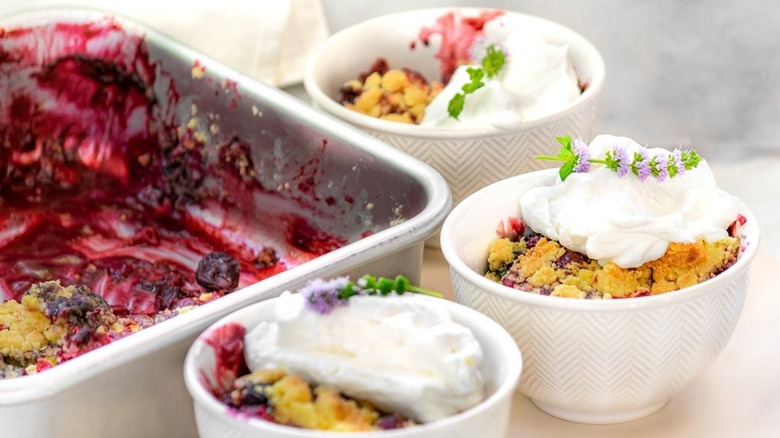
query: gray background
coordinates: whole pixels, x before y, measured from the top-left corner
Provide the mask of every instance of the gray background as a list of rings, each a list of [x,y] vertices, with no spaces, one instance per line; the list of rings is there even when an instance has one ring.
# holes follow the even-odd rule
[[[589,0],[441,1],[437,0],[411,1],[322,0],[331,31],[337,31],[356,22],[378,15],[414,8],[448,6],[477,6],[501,8],[535,15],[556,21],[573,29],[592,41],[605,58],[607,78],[598,121],[595,132],[629,136],[643,144],[671,147],[694,147],[713,160],[728,160],[762,152],[780,152],[777,130],[780,119],[780,15],[780,2],[771,0],[665,0],[647,1]]]

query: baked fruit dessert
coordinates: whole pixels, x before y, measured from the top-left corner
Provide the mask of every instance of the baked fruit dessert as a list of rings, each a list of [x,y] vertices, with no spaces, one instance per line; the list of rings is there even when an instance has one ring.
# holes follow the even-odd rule
[[[422,122],[426,107],[444,86],[439,82],[435,81],[429,82],[419,73],[408,69],[391,69],[384,58],[377,59],[367,72],[363,72],[358,79],[354,79],[347,82],[340,88],[340,102],[348,108],[373,117],[397,122],[418,124]]]
[[[498,237],[488,249],[486,277],[521,291],[561,297],[598,299],[625,298],[659,294],[679,290],[705,281],[724,271],[736,261],[741,245],[741,228],[746,219],[738,214],[739,200],[717,188],[708,164],[693,151],[670,151],[643,148],[627,137],[597,136],[589,146],[579,139],[560,138],[563,147],[557,156],[536,158],[564,161],[558,180],[550,186],[532,189],[520,199],[521,215],[502,222],[498,228]]]
[[[658,294],[681,289],[709,279],[731,266],[736,260],[740,244],[739,238],[730,236],[712,243],[701,239],[691,243],[671,243],[664,256],[635,268],[623,268],[612,262],[603,266],[579,252],[569,250],[537,233],[530,232],[513,241],[508,238],[498,239],[491,244],[488,257],[489,268],[486,277],[510,287],[527,292],[572,298],[587,298],[596,299],[625,298]]]
[[[275,187],[265,187],[258,178],[260,166],[249,142],[237,134],[216,135],[222,126],[215,114],[200,115],[197,102],[179,93],[169,74],[151,56],[144,35],[128,35],[113,18],[95,21],[52,23],[0,30],[0,54],[5,72],[0,76],[0,255],[0,378],[26,375],[52,367],[109,342],[303,263],[345,244],[347,240],[321,231],[312,224],[303,205],[288,213],[281,203],[273,207],[280,192]],[[215,84],[210,76],[202,79],[220,91],[231,91],[229,82]],[[320,179],[309,178],[306,190],[316,190]],[[51,41],[68,41],[51,49]]]
[[[297,293],[286,292],[276,300],[273,319],[266,320],[251,329],[234,322],[216,328],[205,342],[215,349],[217,375],[212,382],[203,380],[216,398],[239,412],[281,424],[300,428],[337,431],[363,431],[405,428],[454,415],[481,402],[485,395],[485,385],[478,369],[483,357],[482,349],[470,329],[453,321],[446,310],[432,301],[407,292],[435,294],[412,286],[403,276],[393,279],[365,276],[354,282],[345,277],[312,281]]]
[[[354,399],[326,386],[311,384],[299,375],[290,375],[281,369],[262,369],[239,378],[234,383],[235,389],[222,398],[225,403],[243,413],[262,418],[268,421],[309,429],[343,431],[389,430],[413,426],[416,422],[397,414],[387,414],[378,410],[368,402]]]
[[[6,378],[39,372],[132,333],[156,322],[151,318],[118,316],[104,299],[84,286],[62,286],[58,280],[33,285],[20,301],[11,300],[0,304],[0,377]],[[171,317],[176,312],[168,312]]]
[[[432,63],[439,62],[440,80],[428,82],[420,73],[407,69],[390,69],[386,60],[379,57],[368,71],[361,73],[357,79],[349,80],[341,87],[340,103],[353,110],[378,118],[433,127],[495,129],[517,127],[522,121],[546,116],[561,110],[578,98],[587,85],[580,83],[577,73],[569,60],[568,47],[545,40],[541,34],[513,24],[502,10],[485,10],[473,16],[454,11],[441,15],[429,26],[421,28],[416,39],[410,43],[411,50],[437,42],[438,47]],[[415,67],[425,70],[426,66]]]

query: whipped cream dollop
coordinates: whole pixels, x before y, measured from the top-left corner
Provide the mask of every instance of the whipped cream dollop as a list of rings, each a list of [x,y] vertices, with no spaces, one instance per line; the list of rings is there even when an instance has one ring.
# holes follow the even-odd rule
[[[445,87],[426,108],[421,125],[469,129],[482,128],[503,129],[515,127],[525,120],[540,118],[551,114],[564,108],[581,94],[577,75],[568,60],[568,47],[549,43],[538,35],[528,31],[515,29],[505,24],[500,17],[485,23],[483,43],[486,48],[489,43],[497,44],[505,54],[506,63],[495,78],[485,79],[485,85],[466,97],[463,110],[457,119],[450,117],[448,109],[449,102],[455,94],[461,91],[462,86],[471,81],[467,72],[469,65],[462,65],[458,67]]]
[[[275,321],[263,322],[245,336],[245,357],[250,370],[272,367],[281,367],[310,381],[334,388],[351,397],[370,401],[380,409],[402,414],[421,422],[429,422],[453,415],[479,403],[484,398],[484,384],[478,369],[483,357],[481,347],[468,328],[453,321],[446,309],[422,297],[411,294],[396,296],[357,296],[350,298],[348,305],[336,307],[329,314],[321,314],[308,308],[304,297],[298,294],[284,293],[279,299],[275,311]]]
[[[688,243],[702,237],[707,241],[716,241],[728,236],[727,227],[737,218],[740,204],[737,198],[718,188],[713,174],[706,161],[702,160],[697,167],[662,182],[649,178],[643,181],[631,173],[622,177],[605,166],[596,164],[586,173],[572,173],[563,181],[557,180],[552,186],[538,187],[528,191],[519,199],[522,219],[531,229],[557,241],[566,248],[582,253],[604,265],[611,261],[624,268],[631,268],[659,258],[665,253],[670,242]],[[624,148],[630,158],[642,147],[630,138],[599,135],[588,146],[592,158],[603,160],[607,152],[618,146]],[[669,154],[667,150],[659,148],[646,148],[648,155]]]

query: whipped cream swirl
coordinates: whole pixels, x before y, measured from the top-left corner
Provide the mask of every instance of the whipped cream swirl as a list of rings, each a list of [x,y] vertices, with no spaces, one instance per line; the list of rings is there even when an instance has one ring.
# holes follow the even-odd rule
[[[357,296],[350,298],[348,306],[335,307],[331,313],[324,315],[307,308],[303,295],[284,293],[279,299],[275,312],[276,321],[262,322],[245,336],[245,356],[250,370],[272,367],[281,367],[310,381],[332,387],[351,397],[370,401],[381,410],[400,413],[421,422],[429,422],[456,414],[481,402],[484,396],[484,384],[478,369],[483,357],[481,347],[468,328],[452,321],[448,312],[428,299],[410,294],[389,297],[373,296]]]
[[[576,73],[568,60],[568,47],[549,43],[536,34],[507,26],[500,17],[485,23],[483,43],[494,43],[500,46],[506,57],[506,63],[498,75],[491,79],[486,79],[485,85],[467,97],[463,109],[458,119],[450,117],[448,109],[449,102],[455,94],[461,91],[461,87],[471,81],[467,72],[468,65],[459,66],[445,87],[427,107],[421,125],[469,129],[481,128],[504,129],[515,127],[525,120],[540,118],[564,109],[581,94]]]
[[[737,217],[740,206],[739,199],[718,188],[713,174],[706,161],[702,160],[697,167],[660,183],[652,178],[643,181],[631,174],[622,177],[602,165],[593,165],[588,173],[572,173],[563,181],[557,180],[553,185],[529,190],[519,199],[522,219],[529,227],[569,249],[580,252],[604,265],[611,261],[624,268],[632,268],[662,257],[671,242],[690,243],[701,237],[708,241],[716,241],[728,236],[727,228]],[[643,147],[629,138],[599,135],[588,145],[592,158],[603,159],[608,151],[617,146],[624,147],[630,156]],[[657,148],[647,148],[648,155],[669,154],[668,150]]]

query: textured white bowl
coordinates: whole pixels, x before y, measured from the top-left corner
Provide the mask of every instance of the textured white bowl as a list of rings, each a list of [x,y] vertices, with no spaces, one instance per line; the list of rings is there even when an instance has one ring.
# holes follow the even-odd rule
[[[488,245],[496,237],[495,230],[499,220],[518,215],[517,199],[531,187],[552,184],[558,171],[551,169],[513,177],[486,187],[460,203],[446,219],[441,232],[441,248],[449,266],[456,301],[478,310],[497,321],[512,334],[524,355],[523,375],[518,388],[540,408],[551,415],[572,421],[588,423],[615,423],[636,419],[655,412],[713,361],[729,341],[742,309],[748,284],[750,264],[758,249],[759,229],[753,214],[743,206],[741,212],[747,219],[743,249],[734,265],[714,278],[692,287],[662,295],[618,300],[594,301],[544,296],[521,292],[484,278]]]
[[[414,296],[422,300],[437,300],[452,316],[453,320],[470,328],[483,348],[484,360],[480,369],[488,387],[488,396],[482,403],[457,415],[441,420],[407,429],[364,433],[349,433],[343,435],[352,438],[471,438],[504,438],[507,431],[512,398],[521,374],[522,360],[520,352],[511,336],[495,322],[476,311],[447,300],[422,296]],[[185,383],[194,401],[195,415],[200,438],[249,438],[253,437],[276,438],[332,438],[339,433],[307,430],[275,424],[264,420],[240,415],[213,397],[204,385],[204,378],[213,379],[215,363],[214,350],[204,340],[209,338],[214,330],[228,323],[237,322],[243,325],[249,330],[261,321],[273,318],[273,311],[278,299],[274,298],[248,307],[229,315],[216,323],[199,336],[188,352],[184,368]]]
[[[496,181],[525,172],[550,167],[550,163],[533,159],[535,155],[557,151],[555,137],[566,135],[590,138],[592,124],[596,116],[597,98],[601,93],[605,72],[604,62],[598,50],[587,40],[577,33],[559,24],[533,16],[507,11],[503,18],[509,25],[536,32],[552,43],[569,45],[570,60],[581,81],[588,84],[586,90],[572,103],[555,114],[523,122],[518,128],[509,130],[458,129],[425,127],[378,119],[348,109],[338,103],[339,89],[347,80],[355,78],[379,57],[387,59],[391,68],[408,68],[421,72],[428,80],[439,79],[439,61],[434,57],[439,45],[438,38],[432,38],[428,47],[418,43],[413,50],[409,44],[417,39],[418,33],[424,27],[433,25],[438,17],[457,10],[465,16],[474,16],[487,9],[467,8],[434,8],[408,11],[382,16],[359,23],[332,35],[311,54],[305,70],[304,85],[315,106],[364,130],[403,151],[427,163],[444,176],[452,191],[454,205],[476,190]]]

